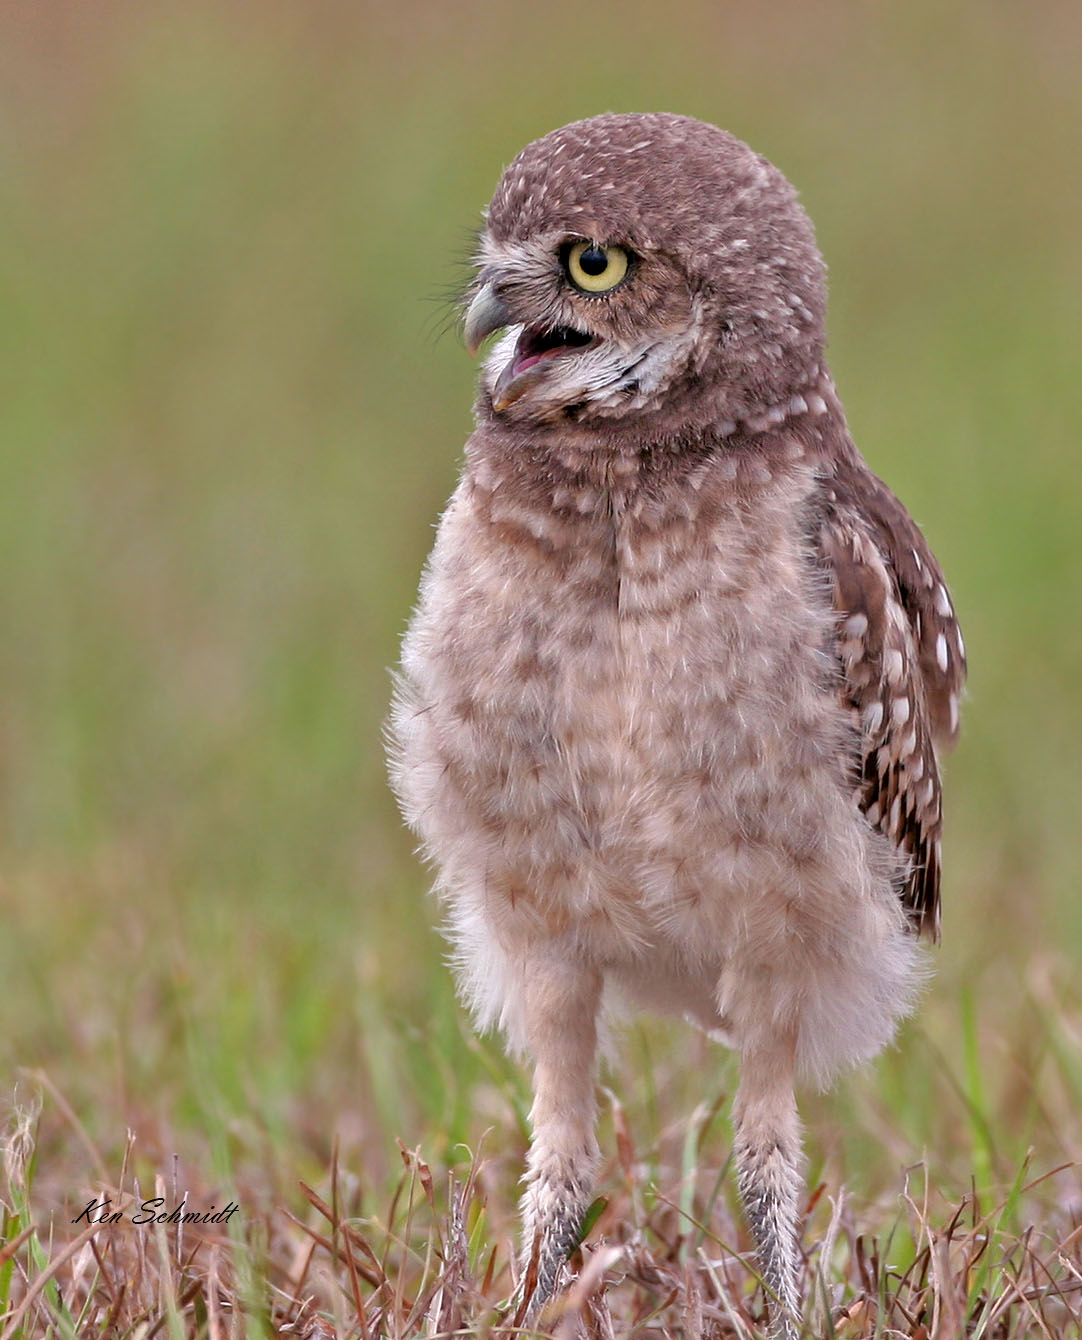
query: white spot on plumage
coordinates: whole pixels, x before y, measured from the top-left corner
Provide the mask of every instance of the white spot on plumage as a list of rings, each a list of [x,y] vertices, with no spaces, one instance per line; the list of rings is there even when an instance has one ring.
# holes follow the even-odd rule
[[[891,648],[884,652],[883,659],[884,670],[888,680],[894,684],[900,683],[903,677],[905,665],[903,654],[898,648]]]
[[[937,636],[936,641],[936,655],[937,663],[941,671],[946,672],[948,665],[948,648],[946,638],[941,631]]]
[[[900,728],[908,722],[911,711],[911,705],[908,696],[901,696],[894,699],[891,709],[891,719],[894,726]]]
[[[945,618],[953,618],[953,608],[947,591],[942,582],[937,584],[935,596],[935,606],[938,613]]]

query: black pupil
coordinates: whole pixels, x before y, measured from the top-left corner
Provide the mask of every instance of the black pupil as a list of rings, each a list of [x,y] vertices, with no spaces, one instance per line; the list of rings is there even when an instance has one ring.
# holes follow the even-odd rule
[[[608,267],[609,262],[606,252],[598,247],[589,247],[581,252],[579,258],[579,264],[584,273],[595,277],[602,274]]]

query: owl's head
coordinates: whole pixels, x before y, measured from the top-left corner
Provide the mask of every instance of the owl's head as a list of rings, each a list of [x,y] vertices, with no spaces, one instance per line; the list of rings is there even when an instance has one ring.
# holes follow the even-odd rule
[[[617,428],[622,419],[644,431],[708,430],[712,424],[740,422],[783,404],[815,380],[824,350],[825,273],[810,223],[787,180],[769,162],[725,131],[693,119],[669,114],[607,114],[565,126],[528,145],[506,170],[490,205],[481,239],[477,281],[465,320],[465,341],[473,353],[486,336],[503,329],[484,369],[480,413],[522,423],[565,419]]]

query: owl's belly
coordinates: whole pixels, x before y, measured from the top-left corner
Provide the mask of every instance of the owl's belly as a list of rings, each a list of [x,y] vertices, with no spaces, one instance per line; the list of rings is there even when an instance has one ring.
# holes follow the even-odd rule
[[[610,964],[628,964],[661,946],[715,976],[769,892],[790,900],[809,872],[854,849],[859,821],[840,763],[846,726],[823,652],[830,621],[824,605],[810,597],[803,556],[794,544],[759,545],[753,559],[714,533],[709,544],[661,551],[627,544],[612,563],[584,548],[580,563],[594,572],[510,583],[476,561],[451,577],[434,568],[406,647],[404,691],[396,715],[401,754],[395,777],[403,805],[440,871],[440,886],[456,919],[482,920],[509,944],[533,935],[572,934]]]
[[[465,732],[451,719],[437,720],[448,766],[448,801],[455,791],[460,819],[486,834],[488,887],[535,905],[556,925],[570,918],[618,924],[631,939],[673,929],[683,913],[722,920],[734,897],[760,883],[763,855],[805,859],[822,844],[814,790],[838,783],[837,766],[826,761],[833,722],[811,723],[777,700],[776,686],[787,672],[775,666],[776,683],[742,683],[729,694],[718,690],[723,670],[715,666],[708,680],[685,679],[678,664],[662,675],[654,657],[630,662],[619,642],[599,643],[600,664],[580,676],[566,664],[557,684],[528,680],[494,704],[476,705]]]

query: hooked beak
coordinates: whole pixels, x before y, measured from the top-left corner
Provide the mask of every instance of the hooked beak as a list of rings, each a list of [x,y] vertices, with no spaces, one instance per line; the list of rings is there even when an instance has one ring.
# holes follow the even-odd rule
[[[511,313],[490,282],[484,284],[472,300],[466,314],[463,331],[464,340],[471,357],[476,355],[483,340],[490,334],[512,323],[514,319]]]

